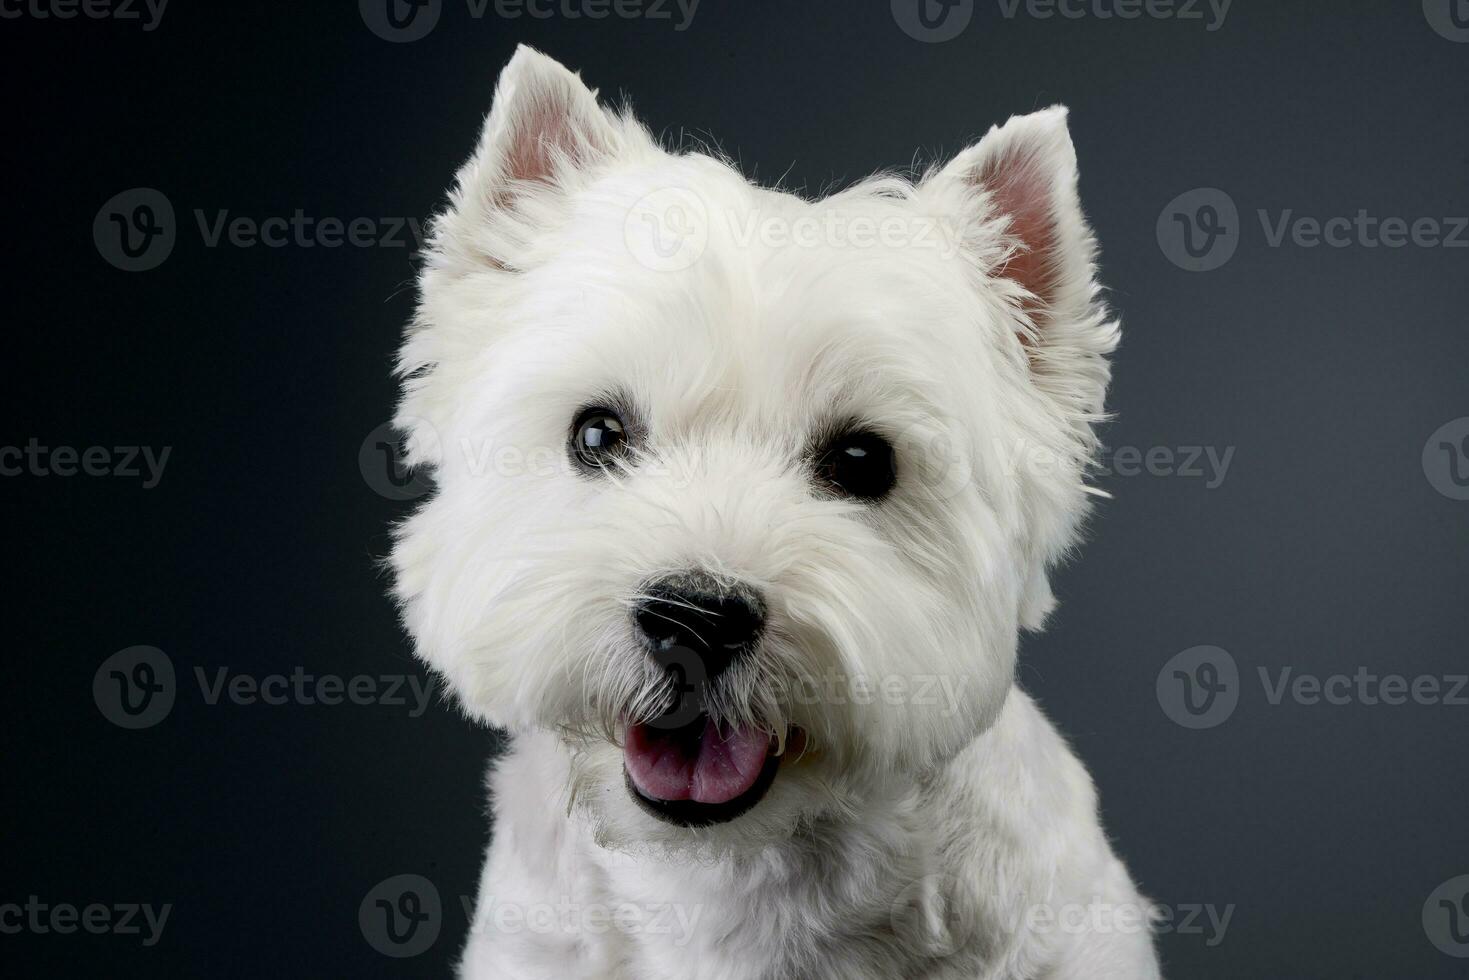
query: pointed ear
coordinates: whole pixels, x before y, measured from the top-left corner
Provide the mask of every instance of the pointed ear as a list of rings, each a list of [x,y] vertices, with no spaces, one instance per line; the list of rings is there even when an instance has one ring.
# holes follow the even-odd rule
[[[988,220],[1005,222],[1003,230],[1011,245],[1003,261],[989,274],[1010,280],[1027,291],[1026,306],[1037,314],[1058,313],[1090,297],[1095,247],[1077,196],[1077,162],[1064,107],[1058,106],[1027,115],[1013,117],[1002,126],[993,127],[978,143],[962,152],[942,171],[945,177],[960,180],[985,193]]]
[[[1103,357],[1116,347],[1117,331],[1099,300],[1095,276],[1096,244],[1079,202],[1077,162],[1064,107],[1058,106],[1016,118],[991,129],[979,142],[962,152],[941,171],[939,179],[960,181],[977,193],[978,220],[986,223],[1004,242],[984,274],[1004,284],[1027,318],[1020,335],[1041,386],[1071,396],[1069,408],[1085,413],[1100,412],[1108,372]]]
[[[449,209],[436,221],[434,245],[440,259],[472,259],[499,269],[513,268],[527,238],[549,218],[541,206],[553,204],[581,178],[616,155],[637,127],[605,111],[579,76],[551,58],[522,44],[499,76],[491,108],[473,157],[459,170]]]
[[[438,462],[438,435],[450,424],[478,355],[506,328],[498,280],[520,274],[538,259],[537,245],[548,231],[566,222],[575,193],[628,153],[658,152],[652,138],[629,116],[609,114],[579,77],[554,60],[522,45],[500,74],[492,105],[475,151],[458,172],[446,207],[434,216],[418,279],[419,303],[399,353],[398,372],[404,379],[397,425],[411,433],[410,448],[414,462]]]
[[[575,74],[555,60],[522,44],[498,78],[493,104],[482,133],[478,153],[481,189],[492,194],[512,193],[517,186],[528,182],[553,184],[560,170],[583,168],[612,153],[616,142],[615,128],[597,101],[596,94]]]
[[[1098,446],[1093,424],[1101,419],[1110,372],[1107,356],[1116,348],[1120,330],[1100,299],[1095,267],[1096,245],[1081,208],[1077,190],[1077,161],[1063,106],[1009,119],[962,153],[940,172],[937,179],[961,183],[969,227],[975,231],[976,258],[987,281],[1019,312],[1018,328],[1034,388],[1041,394],[1049,424],[1030,423],[1030,434],[1068,463],[1063,472],[1031,475],[1032,567],[1022,606],[1022,620],[1028,628],[1038,628],[1053,602],[1046,571],[1071,543],[1085,506],[1085,461],[1094,457]]]

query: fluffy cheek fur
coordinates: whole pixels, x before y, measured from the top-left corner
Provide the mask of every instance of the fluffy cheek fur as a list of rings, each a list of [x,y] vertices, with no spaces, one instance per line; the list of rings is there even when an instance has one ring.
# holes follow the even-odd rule
[[[976,492],[935,493],[913,460],[899,460],[899,485],[881,506],[831,500],[813,487],[804,437],[832,412],[854,414],[856,406],[810,405],[793,389],[780,413],[730,403],[694,371],[667,364],[654,373],[639,365],[680,344],[649,324],[583,332],[553,363],[546,359],[544,337],[506,338],[499,363],[468,388],[483,399],[440,435],[439,492],[404,528],[395,557],[411,629],[472,711],[501,726],[557,730],[573,751],[572,796],[597,812],[608,841],[680,840],[688,834],[654,825],[622,793],[621,755],[614,743],[626,716],[657,715],[668,685],[633,633],[630,610],[645,582],[691,567],[752,585],[767,598],[767,638],[755,655],[726,674],[714,691],[718,714],[782,733],[796,724],[810,742],[739,829],[741,840],[788,832],[797,820],[872,791],[889,774],[911,772],[955,752],[993,718],[1009,686],[1022,570],[1014,564],[1003,520]],[[570,423],[579,405],[615,388],[634,408],[647,449],[625,472],[589,477],[572,464],[565,449]],[[905,444],[942,433],[919,399],[872,393],[861,415],[904,424]],[[788,369],[779,352],[767,364],[750,364],[750,374],[771,376]],[[861,376],[832,379],[831,391],[861,389]],[[893,363],[881,378],[901,377],[903,365]],[[942,430],[943,441],[965,438],[964,431]]]

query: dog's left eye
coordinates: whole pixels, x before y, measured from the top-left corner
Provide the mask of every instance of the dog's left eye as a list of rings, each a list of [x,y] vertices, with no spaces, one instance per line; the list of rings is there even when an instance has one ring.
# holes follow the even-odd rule
[[[846,433],[834,439],[818,456],[815,470],[818,480],[841,495],[870,500],[880,499],[890,491],[896,481],[896,467],[893,448],[887,440],[874,432],[863,430]]]
[[[616,458],[626,453],[627,437],[624,423],[616,413],[608,409],[598,407],[587,409],[580,414],[574,424],[571,448],[574,457],[585,467],[595,470],[605,469]]]

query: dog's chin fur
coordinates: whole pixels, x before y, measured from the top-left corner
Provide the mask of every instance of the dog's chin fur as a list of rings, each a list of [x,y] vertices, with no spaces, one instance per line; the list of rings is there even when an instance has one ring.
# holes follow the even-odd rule
[[[651,938],[532,942],[477,928],[463,967],[466,976],[680,978],[944,976],[959,963],[984,966],[963,976],[1133,976],[1153,961],[1146,939],[1126,954],[1025,936],[987,941],[986,888],[1027,894],[1106,879],[1108,896],[1134,894],[1101,835],[1085,774],[1012,681],[1019,631],[1039,627],[1052,605],[1048,571],[1074,542],[1089,500],[1085,481],[1118,332],[1094,281],[1094,245],[1076,197],[1076,163],[1062,108],[1016,118],[920,179],[880,176],[818,202],[751,185],[721,158],[664,149],[629,115],[605,111],[576,75],[524,48],[503,72],[481,139],[433,227],[416,313],[400,355],[404,394],[397,418],[413,464],[432,471],[437,490],[399,530],[392,559],[405,621],[421,656],[446,678],[469,714],[513,732],[516,746],[495,772],[498,822],[482,894],[525,902],[644,896],[661,879],[665,901],[727,901],[749,883],[718,889],[732,866],[782,868],[720,924],[696,965],[675,966]],[[651,720],[669,707],[670,681],[638,639],[630,613],[652,580],[689,571],[762,595],[765,626],[758,645],[707,689],[705,709],[717,721],[768,731],[777,742],[799,731],[765,797],[737,819],[697,829],[656,820],[627,793],[620,741],[629,723]],[[873,877],[937,866],[960,881],[976,938],[943,957],[882,936],[880,910],[899,899]],[[816,481],[812,462],[824,439],[858,425],[894,445],[898,481],[882,500],[843,499]],[[630,452],[604,472],[582,471],[567,450],[573,419],[590,405],[616,410],[626,424]],[[660,216],[696,221],[697,255],[669,263]],[[845,894],[824,890],[812,868],[844,861]],[[670,862],[708,869],[708,878],[657,878]],[[1062,882],[1054,863],[1064,852],[1079,877]],[[1080,948],[1092,972],[1065,972]],[[887,232],[855,242],[857,225]],[[770,238],[803,226],[816,236]]]

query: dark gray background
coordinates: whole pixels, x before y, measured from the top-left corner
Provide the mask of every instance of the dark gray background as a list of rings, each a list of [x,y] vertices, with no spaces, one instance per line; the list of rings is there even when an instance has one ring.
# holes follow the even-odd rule
[[[423,676],[397,626],[376,561],[407,504],[382,497],[359,470],[359,451],[393,406],[392,351],[412,305],[412,247],[207,247],[193,216],[427,217],[474,139],[498,69],[522,40],[550,52],[610,94],[626,91],[655,130],[713,135],[755,175],[813,189],[957,149],[1006,116],[1061,101],[1071,106],[1085,203],[1103,245],[1104,278],[1125,321],[1105,439],[1110,447],[1234,450],[1225,479],[1113,473],[1083,556],[1057,578],[1061,605],[1048,634],[1026,640],[1021,676],[1093,770],[1111,834],[1147,893],[1173,909],[1234,907],[1227,933],[1161,937],[1169,977],[1462,977],[1468,963],[1434,948],[1421,917],[1432,891],[1469,870],[1464,751],[1469,706],[1271,703],[1257,673],[1451,675],[1466,672],[1468,503],[1435,490],[1421,458],[1435,429],[1469,415],[1469,248],[1269,247],[1257,213],[1446,219],[1469,214],[1468,45],[1438,34],[1420,3],[1235,1],[1218,30],[1199,20],[1005,17],[996,0],[976,3],[966,30],[943,44],[906,35],[886,0],[782,4],[704,0],[686,31],[663,19],[472,18],[463,0],[446,0],[436,29],[412,44],[379,39],[354,4],[224,5],[173,0],[154,31],[121,19],[0,18],[7,250],[3,445],[173,447],[162,481],[23,473],[1,479],[12,577],[4,719],[8,829],[0,853],[0,902],[173,904],[161,941],[149,949],[130,935],[0,934],[9,975],[444,976],[461,938],[486,835],[480,778],[496,741],[436,699],[419,718],[398,705],[208,704],[194,673]],[[142,643],[162,649],[177,672],[176,704],[157,725],[129,731],[110,723],[91,693],[95,672],[113,653]],[[92,230],[105,201],[138,186],[160,190],[177,214],[174,250],[152,270],[126,273],[107,263]],[[1185,272],[1163,252],[1156,230],[1170,200],[1206,186],[1225,191],[1238,209],[1235,255],[1215,272]],[[378,953],[359,926],[358,906],[382,880],[424,875],[442,896],[441,935],[416,958]],[[1202,644],[1226,649],[1239,669],[1236,710],[1215,727],[1189,729],[1169,719],[1169,658]]]

